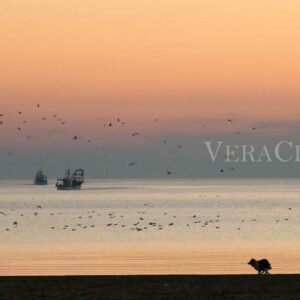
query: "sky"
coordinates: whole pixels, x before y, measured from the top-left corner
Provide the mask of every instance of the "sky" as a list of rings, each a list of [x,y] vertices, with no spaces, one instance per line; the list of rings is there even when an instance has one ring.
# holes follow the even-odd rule
[[[236,0],[166,0],[162,1],[114,0],[101,1],[63,0],[2,0],[0,4],[0,112],[3,123],[0,127],[0,178],[30,178],[37,168],[42,167],[54,178],[67,167],[83,166],[91,177],[112,178],[125,177],[165,177],[165,170],[171,169],[176,177],[220,177],[219,170],[222,166],[210,163],[202,141],[211,139],[237,143],[273,144],[282,139],[298,140],[300,102],[299,97],[300,54],[299,23],[300,5],[297,1],[263,0],[244,1]],[[275,163],[267,166],[241,166],[240,172],[224,176],[298,176],[297,165],[282,166]],[[136,168],[127,168],[131,161],[137,162]],[[132,137],[133,132],[139,132],[139,136]],[[234,123],[227,122],[230,117]]]

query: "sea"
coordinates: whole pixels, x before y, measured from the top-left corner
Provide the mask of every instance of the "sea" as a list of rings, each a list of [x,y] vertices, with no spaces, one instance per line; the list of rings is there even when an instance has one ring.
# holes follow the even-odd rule
[[[211,179],[99,180],[87,179],[81,190],[71,191],[57,191],[53,180],[46,186],[34,186],[31,181],[0,181],[0,275],[122,275],[145,274],[252,274],[256,272],[246,263],[252,258],[267,258],[272,264],[272,274],[300,273],[300,179]]]

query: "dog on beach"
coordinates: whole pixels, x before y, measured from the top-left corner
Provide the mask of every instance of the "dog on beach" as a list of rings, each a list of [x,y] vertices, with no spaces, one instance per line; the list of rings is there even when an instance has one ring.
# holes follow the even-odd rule
[[[269,274],[269,270],[273,269],[272,268],[271,265],[267,259],[257,260],[253,258],[247,263],[251,266],[256,270],[258,271],[258,274]]]

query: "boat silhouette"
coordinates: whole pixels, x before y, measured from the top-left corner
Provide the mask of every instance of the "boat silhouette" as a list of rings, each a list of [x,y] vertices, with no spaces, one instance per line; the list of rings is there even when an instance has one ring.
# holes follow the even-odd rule
[[[37,185],[46,185],[48,184],[48,180],[47,176],[43,173],[42,169],[39,169],[36,174],[34,181],[34,184]]]
[[[59,190],[76,190],[80,189],[84,181],[84,170],[82,169],[76,169],[71,176],[71,170],[69,169],[68,168],[65,174],[62,178],[58,178],[56,184],[56,188]]]

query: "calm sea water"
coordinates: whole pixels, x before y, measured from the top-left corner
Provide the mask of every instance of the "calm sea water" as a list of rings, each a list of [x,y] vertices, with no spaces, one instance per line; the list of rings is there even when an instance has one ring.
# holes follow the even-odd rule
[[[300,273],[300,180],[258,180],[87,180],[81,191],[56,191],[53,182],[43,187],[35,186],[27,181],[0,181],[0,274],[10,275],[23,274],[157,274],[175,273],[202,274],[253,273],[246,263],[252,257],[259,258],[266,257],[272,261],[274,273]]]

